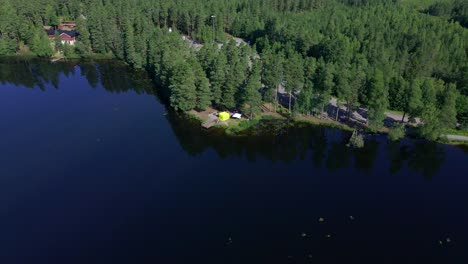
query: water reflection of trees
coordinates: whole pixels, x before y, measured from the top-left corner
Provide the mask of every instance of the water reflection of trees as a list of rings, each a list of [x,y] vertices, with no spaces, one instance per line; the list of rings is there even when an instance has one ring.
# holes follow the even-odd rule
[[[0,83],[10,83],[23,86],[29,88],[39,87],[40,89],[44,90],[48,84],[56,88],[59,86],[59,78],[60,74],[67,76],[74,71],[74,65],[70,63],[62,64],[64,63],[51,63],[46,61],[17,59],[13,58],[4,58],[0,60]]]
[[[222,131],[216,129],[207,131],[201,128],[198,122],[171,112],[167,117],[178,140],[184,150],[191,155],[196,156],[213,149],[219,157],[224,158],[231,156],[240,157],[252,161],[262,158],[275,162],[283,162],[288,163],[298,159],[303,160],[309,159],[316,168],[325,168],[330,172],[351,168],[366,174],[371,175],[377,165],[379,169],[384,165],[388,167],[390,173],[394,174],[406,169],[430,179],[438,172],[445,159],[445,153],[441,145],[425,141],[407,140],[401,143],[395,143],[389,142],[382,136],[369,137],[364,148],[360,149],[353,149],[346,146],[349,137],[349,133],[337,130],[308,126],[282,128],[282,134],[268,134],[260,136],[252,135],[245,137],[226,137]],[[270,131],[278,131],[278,128],[270,127]]]
[[[67,61],[52,63],[46,60],[32,59],[4,58],[0,60],[0,83],[8,83],[29,88],[33,88],[37,87],[43,91],[48,87],[52,86],[58,90],[61,76],[67,77],[74,74],[79,70],[86,79],[91,87],[96,88],[101,84],[104,89],[110,92],[117,93],[122,93],[132,91],[140,94],[147,93],[153,93],[151,81],[144,72],[133,71],[118,61],[101,61],[97,63],[92,61]]]

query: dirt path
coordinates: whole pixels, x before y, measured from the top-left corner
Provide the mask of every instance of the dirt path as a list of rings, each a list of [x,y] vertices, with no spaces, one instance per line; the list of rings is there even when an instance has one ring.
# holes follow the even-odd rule
[[[356,111],[355,111],[351,114],[351,118],[358,121],[365,123],[367,122],[367,111],[369,111],[365,108],[360,108]],[[393,122],[401,121],[403,117],[403,115],[399,113],[392,112],[386,111],[385,114],[387,118],[393,120]],[[451,134],[445,136],[450,140],[459,141],[468,141],[468,136],[454,135],[449,135]],[[333,97],[330,101],[331,105],[336,108],[337,106],[337,99]],[[340,110],[344,111],[348,110],[347,109],[345,105],[340,105]],[[420,124],[421,122],[420,118],[415,118],[416,124]],[[408,122],[408,116],[409,115],[405,116],[404,122]]]
[[[468,136],[454,135],[446,135],[449,140],[460,141],[468,141]]]

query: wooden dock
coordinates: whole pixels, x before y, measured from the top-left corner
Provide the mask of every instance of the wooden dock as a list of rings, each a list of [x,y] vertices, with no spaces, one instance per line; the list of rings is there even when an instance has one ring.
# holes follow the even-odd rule
[[[202,124],[202,127],[208,129],[214,126],[218,123],[218,120],[216,119],[211,119]]]
[[[51,63],[52,61],[53,63],[61,60],[62,59],[64,58],[60,57],[59,58],[55,58],[51,59]]]

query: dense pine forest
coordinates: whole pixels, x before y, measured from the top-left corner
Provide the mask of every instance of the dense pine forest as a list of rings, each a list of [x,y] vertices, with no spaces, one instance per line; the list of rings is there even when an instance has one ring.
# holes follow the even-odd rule
[[[421,135],[434,140],[450,128],[468,126],[468,2],[463,0],[444,0],[436,1],[410,0],[184,0],[0,0],[0,55],[31,54],[41,57],[50,57],[58,50],[71,57],[91,57],[101,54],[122,60],[134,68],[147,70],[162,89],[162,93],[174,109],[185,111],[193,109],[202,110],[211,106],[221,109],[240,109],[249,116],[257,115],[264,102],[275,104],[286,94],[286,107],[293,114],[320,115],[334,97],[346,107],[348,115],[358,107],[368,108],[368,125],[371,130],[377,131],[384,125],[385,111],[390,110],[400,111],[411,120],[421,118]],[[76,21],[78,36],[76,46],[52,45],[44,32],[43,26],[57,25],[62,21]],[[231,36],[244,39],[246,44],[236,42]]]

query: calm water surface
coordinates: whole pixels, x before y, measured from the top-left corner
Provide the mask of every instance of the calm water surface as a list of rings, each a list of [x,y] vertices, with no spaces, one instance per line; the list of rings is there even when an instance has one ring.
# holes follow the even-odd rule
[[[383,136],[369,136],[364,150],[352,150],[345,146],[349,135],[341,131],[316,127],[286,127],[264,124],[258,130],[270,131],[272,135],[257,136],[254,132],[249,138],[229,138],[216,131],[205,132],[196,124],[167,110],[155,94],[150,81],[144,75],[131,72],[116,62],[97,63],[75,62],[51,64],[47,62],[4,60],[0,62],[0,263],[435,263],[468,263],[468,154],[461,148],[413,140],[389,144]]]

